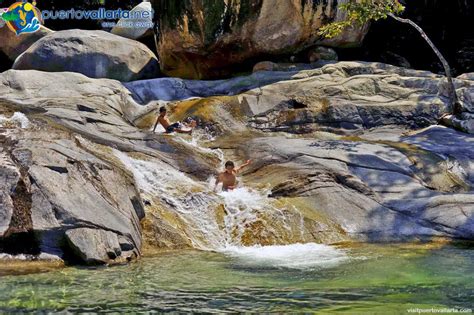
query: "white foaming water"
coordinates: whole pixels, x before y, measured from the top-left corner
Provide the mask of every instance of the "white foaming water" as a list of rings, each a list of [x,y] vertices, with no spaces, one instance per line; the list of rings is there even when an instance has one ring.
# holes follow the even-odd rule
[[[12,125],[10,124],[19,125],[22,129],[26,129],[30,126],[30,122],[27,117],[23,113],[19,112],[15,112],[12,117],[8,118],[2,115],[0,115],[0,126],[4,127],[5,126]]]
[[[211,135],[202,130],[197,130],[193,132],[192,137],[177,137],[177,141],[191,146],[195,149],[205,154],[210,154],[215,155],[221,162],[220,168],[224,168],[224,154],[221,149],[211,149],[201,146],[201,143],[206,143],[211,142],[215,140]]]
[[[220,228],[216,220],[216,209],[219,203],[217,196],[213,196],[206,191],[207,186],[196,182],[171,166],[159,161],[152,162],[134,159],[119,151],[115,151],[116,155],[128,169],[132,171],[136,182],[142,194],[142,197],[151,201],[157,200],[178,215],[180,220],[184,223],[185,227],[182,227],[180,232],[185,233],[195,248],[205,250],[212,250],[221,247],[225,244],[225,237],[224,233]]]
[[[270,206],[267,198],[267,194],[246,188],[242,187],[231,191],[220,192],[219,194],[224,200],[225,207],[227,212],[224,219],[227,238],[227,244],[239,245],[247,226],[258,219],[258,215],[266,211],[273,211],[277,210]]]
[[[335,267],[349,260],[349,257],[344,250],[339,249],[326,245],[311,243],[305,244],[282,245],[272,246],[259,246],[247,247],[229,246],[223,250],[223,253],[235,259],[242,266],[254,268],[271,268],[308,269],[322,269]]]

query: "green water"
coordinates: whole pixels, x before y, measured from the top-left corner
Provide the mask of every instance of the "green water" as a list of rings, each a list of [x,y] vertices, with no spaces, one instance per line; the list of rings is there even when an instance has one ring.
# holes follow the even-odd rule
[[[17,311],[74,312],[125,312],[129,313],[163,311],[236,312],[305,312],[326,313],[330,311],[353,313],[407,313],[408,308],[455,308],[472,309],[474,305],[474,249],[450,246],[430,247],[425,246],[365,245],[351,248],[339,249],[337,253],[321,249],[321,256],[305,252],[299,248],[293,248],[294,253],[286,254],[275,260],[273,254],[279,255],[280,249],[268,253],[255,250],[251,254],[239,253],[227,254],[191,251],[162,253],[129,265],[107,268],[90,269],[84,268],[65,268],[42,273],[16,276],[4,275],[0,277],[0,313]],[[322,260],[307,266],[297,261]]]

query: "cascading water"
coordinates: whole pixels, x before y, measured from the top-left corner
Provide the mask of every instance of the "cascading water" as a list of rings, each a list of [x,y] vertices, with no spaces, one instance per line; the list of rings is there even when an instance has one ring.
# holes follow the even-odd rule
[[[249,262],[292,268],[307,266],[331,265],[344,260],[346,256],[343,251],[332,247],[318,244],[304,244],[261,246],[277,243],[281,234],[289,235],[298,234],[296,240],[304,240],[304,217],[297,211],[298,221],[301,226],[295,229],[294,224],[290,224],[287,211],[274,205],[267,190],[257,190],[245,187],[239,187],[233,191],[214,193],[215,179],[210,178],[208,182],[198,182],[164,162],[139,160],[116,150],[116,155],[128,169],[132,171],[143,198],[154,207],[168,211],[167,217],[173,216],[173,227],[188,239],[194,248],[221,252],[231,256],[238,256]],[[212,150],[204,147],[199,144],[210,140],[204,135],[195,135],[189,140],[179,137],[178,141],[206,154],[215,154],[219,159],[223,168],[224,154],[220,149]]]
[[[172,210],[180,219],[186,227],[181,229],[186,236],[195,248],[206,250],[212,250],[224,246],[225,242],[225,235],[218,225],[216,218],[215,210],[219,202],[218,197],[208,193],[206,185],[195,181],[165,163],[157,161],[145,161],[132,158],[123,153],[116,151],[116,154],[128,169],[132,171],[143,198],[153,204],[161,204],[161,207]]]

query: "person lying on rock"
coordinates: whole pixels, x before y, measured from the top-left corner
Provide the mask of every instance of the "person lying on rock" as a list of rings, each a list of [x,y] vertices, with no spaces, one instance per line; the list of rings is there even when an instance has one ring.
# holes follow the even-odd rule
[[[222,191],[226,191],[233,190],[237,187],[238,182],[236,178],[236,174],[237,174],[244,168],[248,166],[251,162],[251,160],[247,160],[246,163],[243,164],[239,167],[235,167],[235,163],[231,161],[227,161],[225,164],[225,169],[223,172],[219,173],[216,179],[216,183],[215,186],[214,191],[216,191],[218,184],[222,182]]]
[[[160,123],[166,131],[166,133],[171,133],[175,132],[182,133],[191,134],[193,130],[197,125],[196,121],[192,119],[187,119],[187,121],[185,122],[179,122],[179,121],[172,124],[169,120],[167,116],[167,111],[165,107],[161,107],[159,110],[159,115],[153,129],[154,133],[159,122]]]

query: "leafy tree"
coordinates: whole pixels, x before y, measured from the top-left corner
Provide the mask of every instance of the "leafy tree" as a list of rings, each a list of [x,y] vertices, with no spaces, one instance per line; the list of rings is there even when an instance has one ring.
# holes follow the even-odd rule
[[[399,22],[410,25],[418,31],[423,39],[427,42],[442,64],[448,81],[447,92],[448,92],[450,109],[454,114],[459,114],[460,110],[450,67],[448,62],[421,27],[411,20],[403,18],[399,16],[404,11],[405,7],[397,0],[361,0],[357,2],[348,2],[340,5],[341,9],[347,12],[347,18],[342,21],[334,22],[324,26],[319,29],[319,35],[329,39],[337,36],[343,32],[347,28],[355,24],[362,25],[371,21],[378,21],[376,20],[391,18]]]

